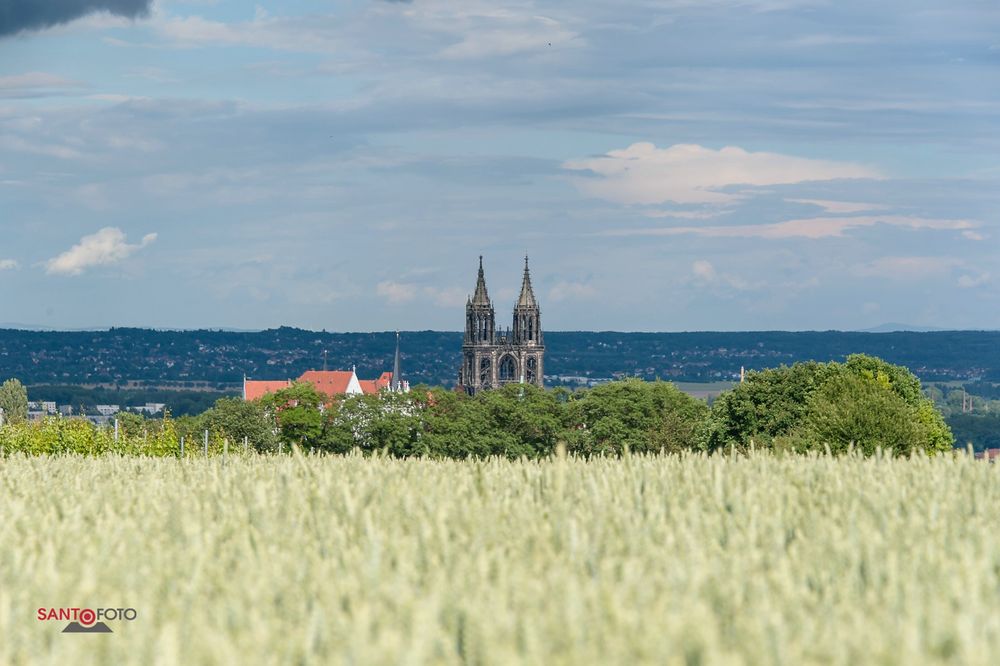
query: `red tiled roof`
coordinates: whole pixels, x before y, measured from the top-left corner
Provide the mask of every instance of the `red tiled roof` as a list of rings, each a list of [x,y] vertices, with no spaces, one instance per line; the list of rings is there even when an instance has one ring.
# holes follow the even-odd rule
[[[258,381],[246,380],[244,384],[245,400],[250,401],[258,399],[268,394],[274,393],[289,386],[290,381]]]
[[[329,396],[338,396],[346,393],[354,373],[350,371],[306,371],[299,379],[299,381],[311,383],[318,391]]]
[[[390,388],[392,383],[392,372],[386,372],[381,373],[383,374],[377,379],[373,380],[359,380],[363,391],[366,394],[378,394],[381,390]]]
[[[341,396],[347,393],[352,381],[356,376],[353,371],[321,371],[311,370],[302,374],[297,381],[310,383],[321,393],[331,397]],[[290,385],[291,381],[245,381],[245,394],[246,400],[254,400],[268,394],[273,393]],[[384,389],[390,388],[392,381],[392,372],[383,372],[378,379],[368,380],[357,380],[362,393],[368,395],[375,395]]]

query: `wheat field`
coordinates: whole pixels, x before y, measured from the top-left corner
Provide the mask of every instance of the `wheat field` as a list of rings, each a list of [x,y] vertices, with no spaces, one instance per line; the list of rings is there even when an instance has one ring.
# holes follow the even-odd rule
[[[177,459],[115,457],[0,457],[0,664],[636,664],[996,664],[1000,659],[1000,467],[960,456],[925,459],[727,456],[629,457],[622,459],[470,462],[293,455]],[[63,634],[64,622],[37,620],[37,609],[47,607],[135,607],[135,621],[108,622],[111,634]]]

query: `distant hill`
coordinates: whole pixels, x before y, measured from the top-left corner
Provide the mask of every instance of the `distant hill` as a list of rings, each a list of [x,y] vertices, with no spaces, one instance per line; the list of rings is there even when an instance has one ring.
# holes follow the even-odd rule
[[[129,328],[116,328],[102,331],[48,331],[0,330],[0,378],[17,377],[28,384],[122,385],[130,381],[137,385],[232,390],[246,376],[259,379],[297,378],[304,370],[322,367],[324,349],[331,369],[355,366],[361,377],[374,377],[391,367],[395,333],[332,333],[283,328],[254,332],[224,331],[163,331]],[[891,332],[768,332],[621,333],[617,332],[545,332],[547,383],[572,385],[626,375],[694,382],[731,380],[739,377],[740,366],[757,369],[804,360],[840,360],[850,353],[865,352],[908,367],[925,380],[943,381],[982,378],[1000,382],[1000,331]],[[402,333],[403,373],[411,383],[453,385],[457,374],[462,336],[459,332],[418,331]]]

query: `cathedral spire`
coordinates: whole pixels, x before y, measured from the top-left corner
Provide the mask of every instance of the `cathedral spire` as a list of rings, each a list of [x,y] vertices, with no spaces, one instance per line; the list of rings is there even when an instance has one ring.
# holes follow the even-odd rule
[[[390,390],[393,392],[402,392],[401,369],[400,338],[399,330],[396,333],[396,345],[392,377],[390,385]]]
[[[482,260],[482,256],[480,254],[479,261],[479,266],[477,284],[472,300],[472,305],[490,305],[490,300],[488,295],[484,276],[484,272]]]
[[[537,307],[537,302],[534,295],[531,283],[529,266],[528,261],[528,256],[525,256],[525,262],[522,286],[521,292],[517,304],[517,308],[533,308]]]

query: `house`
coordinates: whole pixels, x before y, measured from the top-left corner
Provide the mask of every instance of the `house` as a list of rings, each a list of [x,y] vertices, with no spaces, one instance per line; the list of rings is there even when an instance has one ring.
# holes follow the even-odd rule
[[[355,371],[349,371],[308,371],[302,374],[298,381],[310,383],[321,393],[331,397],[345,395],[358,395],[364,393]]]
[[[378,395],[381,391],[400,392],[409,392],[409,383],[401,378],[401,361],[399,333],[396,333],[396,348],[392,372],[383,372],[377,379],[367,380],[359,379],[354,368],[350,371],[334,370],[309,370],[302,374],[297,381],[310,383],[321,393],[333,398],[345,395]],[[243,396],[244,400],[251,401],[276,392],[291,385],[292,380],[276,381],[263,381],[249,380],[244,377]]]
[[[321,393],[331,397],[347,395],[376,395],[385,390],[393,390],[392,372],[384,372],[379,378],[371,380],[362,380],[357,377],[356,370],[349,371],[331,371],[311,370],[302,374],[297,381],[310,383]],[[291,385],[292,380],[276,381],[257,381],[244,379],[243,400],[251,401],[276,392]],[[399,390],[403,392],[409,392],[408,382],[401,380]]]

